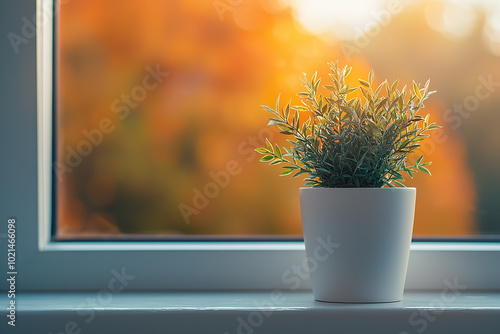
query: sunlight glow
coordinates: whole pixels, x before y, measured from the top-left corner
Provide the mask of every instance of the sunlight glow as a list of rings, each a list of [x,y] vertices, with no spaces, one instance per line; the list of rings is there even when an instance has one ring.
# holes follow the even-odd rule
[[[486,44],[491,52],[497,56],[500,56],[500,3],[498,3],[494,11],[493,10],[488,18],[488,21],[484,31],[484,36]]]
[[[343,39],[354,39],[359,34],[364,32],[364,30],[369,29],[370,23],[379,21],[377,13],[385,7],[386,0],[359,0],[343,1],[321,0],[287,0],[294,10],[294,14],[297,20],[309,31],[315,34],[328,34],[333,33],[337,37]]]
[[[426,18],[429,25],[435,30],[450,38],[461,38],[469,35],[473,31],[477,18],[477,16],[474,10],[470,5],[458,3],[433,2],[428,4],[426,10]]]

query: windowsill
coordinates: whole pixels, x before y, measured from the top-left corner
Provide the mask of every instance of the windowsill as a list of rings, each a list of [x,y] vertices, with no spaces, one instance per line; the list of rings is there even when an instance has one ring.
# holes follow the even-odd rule
[[[279,298],[269,292],[176,292],[172,293],[158,292],[127,292],[110,294],[107,289],[100,293],[21,293],[16,296],[16,333],[108,333],[212,333],[225,334],[242,333],[246,334],[257,333],[392,333],[396,334],[409,333],[500,333],[500,292],[469,293],[465,292],[455,295],[451,293],[444,295],[439,292],[406,292],[402,302],[379,304],[337,304],[314,302],[311,292],[286,292]],[[3,292],[0,300],[2,305],[7,305],[7,296]],[[5,327],[7,320],[4,316],[0,327]],[[247,325],[240,325],[243,320]]]

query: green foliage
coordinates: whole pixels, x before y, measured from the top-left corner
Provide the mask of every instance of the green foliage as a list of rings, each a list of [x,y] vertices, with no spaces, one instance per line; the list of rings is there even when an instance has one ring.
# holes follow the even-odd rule
[[[273,114],[268,125],[275,125],[291,144],[289,148],[272,145],[268,140],[265,148],[256,148],[257,152],[264,155],[260,161],[273,165],[282,164],[283,171],[280,176],[293,174],[293,178],[306,173],[305,185],[313,187],[343,188],[362,187],[404,186],[403,172],[410,176],[419,171],[430,174],[426,166],[432,162],[423,162],[423,156],[419,157],[414,165],[407,166],[406,162],[407,156],[419,147],[421,141],[428,137],[427,131],[439,128],[435,123],[429,123],[429,115],[423,117],[417,114],[424,106],[423,102],[433,93],[428,91],[429,80],[422,89],[419,84],[413,82],[412,90],[398,89],[398,79],[391,86],[386,80],[375,88],[373,84],[374,74],[371,70],[366,81],[359,79],[359,86],[351,88],[345,81],[352,69],[347,67],[340,69],[337,62],[329,63],[332,85],[323,86],[327,91],[327,97],[317,92],[321,81],[315,73],[309,82],[305,74],[302,82],[307,91],[296,94],[302,99],[302,105],[291,106],[289,102],[281,111],[278,98],[275,109],[263,106],[268,111]],[[358,89],[362,97],[347,98]],[[300,113],[307,113],[307,121],[301,122]]]

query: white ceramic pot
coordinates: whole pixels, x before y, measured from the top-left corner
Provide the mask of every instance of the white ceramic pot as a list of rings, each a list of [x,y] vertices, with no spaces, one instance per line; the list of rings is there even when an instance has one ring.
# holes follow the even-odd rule
[[[300,188],[300,199],[303,230],[314,298],[319,301],[355,303],[395,302],[402,299],[409,255],[413,226],[416,192],[416,188]]]

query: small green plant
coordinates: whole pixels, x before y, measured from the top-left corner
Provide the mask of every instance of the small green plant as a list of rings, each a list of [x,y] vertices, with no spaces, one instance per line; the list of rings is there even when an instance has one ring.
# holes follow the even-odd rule
[[[290,102],[280,110],[279,96],[275,108],[262,106],[273,114],[268,125],[276,126],[291,145],[289,148],[272,145],[267,139],[267,147],[255,149],[264,156],[259,160],[273,165],[281,164],[284,169],[280,176],[291,175],[298,176],[306,173],[305,186],[335,188],[399,186],[404,187],[403,171],[410,176],[418,170],[431,175],[426,166],[432,162],[423,162],[423,155],[417,159],[414,165],[408,166],[406,161],[409,154],[414,152],[420,146],[420,142],[429,136],[427,132],[441,127],[433,123],[429,123],[429,115],[423,117],[417,114],[424,106],[423,102],[435,91],[428,91],[429,80],[422,89],[415,81],[410,90],[398,88],[398,79],[391,86],[386,80],[376,87],[373,84],[374,74],[371,70],[366,81],[359,78],[359,86],[351,88],[345,81],[352,69],[346,66],[340,69],[337,62],[328,64],[330,68],[331,85],[323,86],[328,95],[317,94],[320,82],[315,73],[309,82],[305,74],[302,82],[307,91],[296,94],[302,99],[302,105],[290,106]],[[348,98],[356,89],[360,91],[361,97]],[[302,123],[299,115],[303,112],[307,113],[307,120]]]

